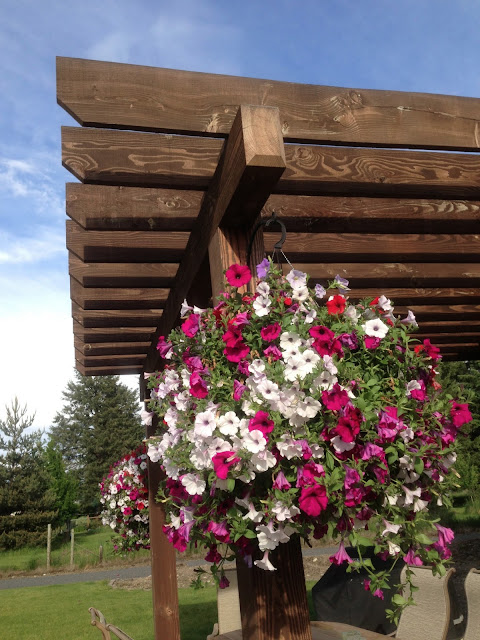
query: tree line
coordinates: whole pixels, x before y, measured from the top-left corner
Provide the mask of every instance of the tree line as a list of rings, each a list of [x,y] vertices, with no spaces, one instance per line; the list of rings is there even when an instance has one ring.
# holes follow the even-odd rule
[[[55,414],[52,426],[46,431],[32,429],[35,416],[16,398],[5,408],[4,417],[0,417],[0,550],[30,545],[43,544],[46,540],[47,523],[59,532],[71,518],[81,515],[100,513],[99,482],[108,472],[111,465],[138,445],[144,436],[144,428],[141,422],[137,394],[119,381],[119,376],[85,377],[75,372],[75,379],[69,382],[62,395],[63,408]]]

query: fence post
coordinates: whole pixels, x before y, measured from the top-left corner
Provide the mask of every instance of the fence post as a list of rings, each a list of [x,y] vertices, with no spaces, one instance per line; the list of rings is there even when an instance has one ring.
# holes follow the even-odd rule
[[[71,539],[70,558],[70,568],[73,569],[74,565],[74,528],[72,528],[70,534]]]
[[[47,527],[47,571],[51,570],[50,569],[51,557],[51,524],[48,524]]]
[[[103,562],[103,545],[100,545],[99,548],[99,563],[102,564]]]

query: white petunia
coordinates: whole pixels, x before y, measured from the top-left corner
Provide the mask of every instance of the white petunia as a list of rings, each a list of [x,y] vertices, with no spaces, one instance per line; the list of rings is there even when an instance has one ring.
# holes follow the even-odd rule
[[[309,291],[307,287],[299,287],[301,288],[293,289],[291,295],[292,299],[299,302],[303,302],[308,299],[309,295]]]
[[[270,291],[270,287],[267,282],[262,281],[258,284],[256,288],[256,292],[261,296],[266,297],[269,295]]]
[[[186,411],[189,407],[191,403],[191,397],[187,390],[175,395],[174,400],[175,404],[178,411]]]
[[[294,504],[289,507],[280,501],[276,501],[275,505],[273,506],[272,511],[276,516],[277,521],[282,522],[290,520],[301,512]]]
[[[267,400],[273,402],[277,402],[280,398],[279,388],[277,384],[266,378],[260,382],[257,387],[258,392]]]
[[[253,503],[249,502],[247,506],[248,510],[248,511],[243,517],[243,519],[249,519],[253,522],[255,523],[259,523],[262,521],[263,517],[263,513],[261,512],[256,511],[255,507]]]
[[[338,380],[336,376],[331,374],[329,371],[325,370],[318,375],[312,382],[312,387],[310,391],[313,393],[317,387],[323,390],[328,390],[332,389],[335,384]]]
[[[257,472],[264,472],[276,465],[277,461],[274,455],[266,449],[261,452],[253,454],[250,463]]]
[[[207,410],[199,413],[195,418],[194,429],[195,436],[208,437],[213,434],[216,424],[215,419],[215,414],[211,411]]]
[[[290,332],[283,332],[280,336],[280,349],[285,350],[290,347],[294,347],[299,348],[301,344],[301,338],[298,333]]]
[[[181,306],[180,315],[183,318],[191,311],[193,310],[193,306],[192,308],[187,302],[185,298]]]
[[[223,435],[236,435],[238,431],[240,424],[240,420],[233,410],[228,412],[218,418],[217,422],[219,430]]]
[[[307,279],[307,274],[298,270],[292,269],[286,277],[286,279],[294,290],[304,288],[306,287]]]
[[[345,442],[339,437],[341,436],[335,436],[335,437],[331,439],[331,444],[333,445],[336,452],[341,453],[348,451],[354,448],[355,444],[355,442]]]
[[[297,412],[300,416],[305,417],[310,419],[316,416],[321,407],[320,402],[309,396],[307,396],[303,400],[299,402],[297,408]]]
[[[271,301],[268,297],[258,296],[253,303],[253,308],[255,312],[258,317],[262,317],[268,315],[269,311],[270,311]]]
[[[272,571],[277,570],[272,564],[269,559],[269,552],[265,551],[263,556],[261,560],[256,560],[255,559],[254,564],[261,569],[266,570]]]
[[[254,430],[248,432],[241,440],[243,448],[252,453],[256,454],[265,449],[267,442],[261,430],[254,429]]]
[[[293,382],[298,379],[303,379],[307,375],[308,371],[301,356],[296,356],[289,359],[284,370],[284,378],[289,381]]]
[[[153,417],[155,414],[144,409],[142,409],[141,414],[141,420],[143,424],[147,426],[151,426]]]
[[[367,336],[383,339],[386,335],[388,331],[388,326],[384,323],[378,318],[374,318],[366,321],[362,326],[364,331]]]
[[[304,364],[303,365],[307,372],[308,373],[312,373],[315,368],[320,360],[320,356],[316,352],[311,349],[306,349],[301,355]]]
[[[188,473],[181,478],[181,482],[185,489],[189,495],[200,495],[204,492],[206,485],[205,481],[200,477],[196,474]]]
[[[381,534],[383,536],[387,535],[389,533],[397,534],[401,527],[401,525],[397,524],[391,523],[384,519],[383,522],[384,522],[385,528]]]
[[[303,453],[303,449],[301,444],[293,439],[287,435],[282,435],[277,443],[277,447],[281,456],[289,460],[295,457],[301,457]]]

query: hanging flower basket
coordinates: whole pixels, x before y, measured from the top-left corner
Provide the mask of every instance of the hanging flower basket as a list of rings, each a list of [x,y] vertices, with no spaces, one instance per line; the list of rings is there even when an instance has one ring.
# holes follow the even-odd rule
[[[119,535],[114,538],[114,550],[119,553],[123,553],[150,548],[148,503],[148,487],[146,445],[142,445],[135,450],[125,456],[113,465],[107,477],[103,479],[100,485],[101,496],[100,500],[103,506],[102,517],[102,523],[111,527]]]
[[[349,563],[351,570],[362,567],[370,574],[365,586],[381,598],[389,575],[375,573],[370,555],[403,560],[412,565],[429,564],[436,573],[444,573],[453,534],[429,516],[429,505],[442,503],[451,484],[455,437],[460,427],[471,419],[467,406],[445,395],[436,379],[440,351],[427,340],[421,342],[410,336],[417,323],[411,311],[404,319],[396,316],[391,301],[382,296],[352,304],[348,298],[348,282],[337,276],[326,290],[318,284],[310,290],[306,274],[292,269],[286,277],[267,259],[257,266],[258,285],[252,295],[237,291],[252,279],[248,267],[233,264],[226,272],[228,285],[215,308],[204,310],[182,304],[182,325],[157,343],[165,364],[163,371],[151,374],[148,382],[152,398],[149,407],[163,422],[160,434],[148,440],[148,456],[164,468],[165,477],[158,494],[166,509],[165,533],[177,550],[184,551],[190,542],[205,545],[213,573],[224,584],[222,562],[231,552],[265,570],[275,570],[269,553],[296,533],[305,540],[327,536],[339,539],[338,551],[330,559],[334,564]],[[359,558],[351,559],[345,549],[347,543],[357,548]],[[402,607],[408,599],[399,595],[394,604]]]

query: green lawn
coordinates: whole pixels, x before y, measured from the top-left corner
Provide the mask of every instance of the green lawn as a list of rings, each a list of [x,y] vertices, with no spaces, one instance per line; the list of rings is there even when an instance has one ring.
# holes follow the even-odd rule
[[[113,562],[120,565],[124,562],[132,563],[144,560],[148,563],[150,556],[149,551],[136,552],[123,559],[113,554],[113,546],[111,541],[112,531],[109,527],[98,527],[86,530],[75,531],[74,540],[74,561],[76,569],[80,569],[97,565],[99,561],[99,546],[103,546],[104,563],[108,564]],[[0,552],[0,574],[12,571],[25,571],[46,570],[46,547],[38,547],[30,548],[26,547],[17,550],[5,551]],[[66,540],[63,544],[56,543],[52,546],[51,559],[51,566],[53,570],[70,566],[70,541]]]
[[[7,634],[8,640],[51,640],[58,638],[76,640],[101,640],[101,632],[90,625],[89,607],[93,606],[102,611],[108,622],[115,624],[130,635],[136,640],[152,640],[153,634],[152,591],[113,589],[104,581],[69,585],[2,590],[0,598],[1,606],[1,627]],[[215,587],[208,587],[197,591],[188,588],[179,590],[181,636],[182,640],[204,640],[211,631],[217,619]],[[314,583],[306,583],[309,592]]]

